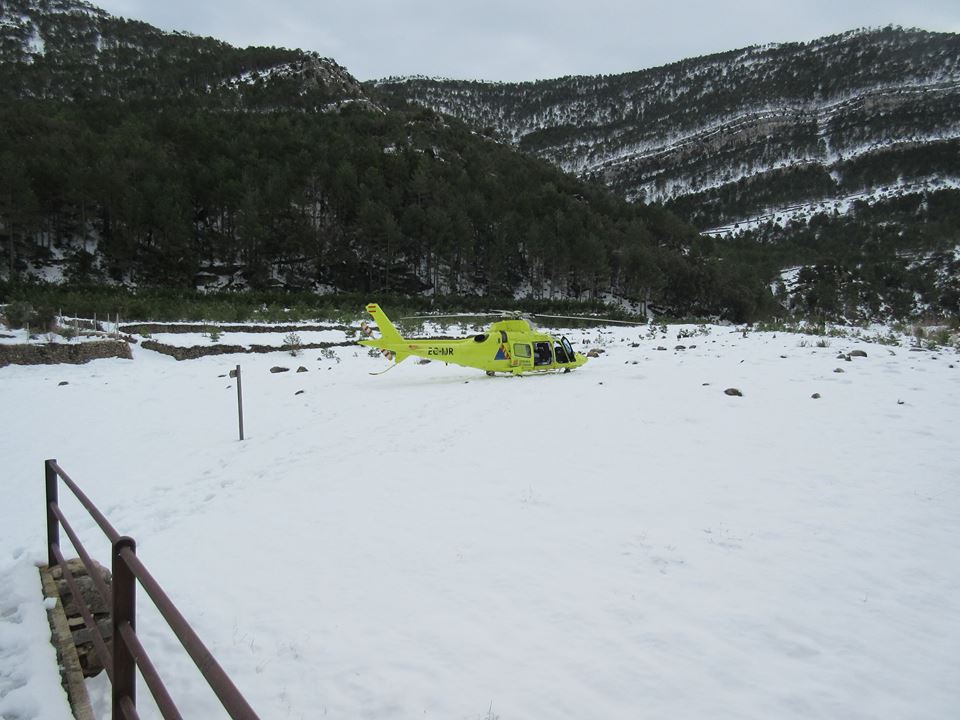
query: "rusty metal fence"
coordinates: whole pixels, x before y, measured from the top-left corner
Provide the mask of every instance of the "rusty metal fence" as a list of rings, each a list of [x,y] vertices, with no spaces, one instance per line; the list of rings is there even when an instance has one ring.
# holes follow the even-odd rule
[[[82,596],[77,582],[68,568],[60,546],[60,528],[65,531],[106,605],[111,608],[112,640],[109,648],[89,608],[82,602],[77,603],[85,624],[91,634],[95,650],[108,675],[112,690],[112,720],[139,720],[136,704],[136,674],[138,669],[165,720],[182,720],[181,715],[136,634],[136,589],[138,582],[176,636],[233,720],[260,720],[256,714],[169,598],[136,555],[136,544],[132,538],[120,535],[98,509],[56,462],[52,459],[45,462],[48,565],[52,568],[59,564],[72,595],[78,599]],[[95,564],[60,508],[58,491],[60,480],[65,484],[102,530],[112,545],[112,589],[95,569]]]

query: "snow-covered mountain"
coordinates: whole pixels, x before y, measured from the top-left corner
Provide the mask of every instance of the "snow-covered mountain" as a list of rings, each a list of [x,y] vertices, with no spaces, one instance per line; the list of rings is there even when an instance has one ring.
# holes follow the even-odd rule
[[[144,23],[113,17],[80,0],[9,0],[0,7],[0,141],[0,175],[23,179],[0,199],[0,237],[7,254],[0,276],[50,278],[53,263],[72,281],[195,286],[210,278],[256,286],[546,297],[595,297],[609,292],[654,303],[679,315],[706,314],[743,319],[793,310],[804,315],[854,319],[960,314],[960,36],[899,29],[856,31],[807,43],[748,48],[619,76],[579,77],[513,85],[417,79],[389,80],[363,87],[338,63],[307,52],[271,47],[236,48],[215,39],[161,31]],[[798,283],[779,287],[778,278],[789,268]]]
[[[8,97],[54,100],[82,100],[103,96],[128,100],[165,98],[200,97],[219,105],[268,109],[279,105],[290,106],[290,97],[299,97],[303,106],[312,108],[366,99],[358,81],[333,60],[311,52],[273,48],[236,48],[218,40],[177,32],[165,32],[142,22],[112,16],[84,0],[4,0],[0,5],[0,93]]]
[[[629,199],[665,202],[703,229],[731,224],[772,209],[844,196],[883,185],[913,183],[928,187],[960,176],[960,35],[889,28],[853,31],[808,42],[757,46],[688,60],[624,75],[564,78],[531,83],[509,84],[394,78],[378,82],[381,91],[445,112],[505,137],[522,150],[547,159],[574,173],[598,178]]]
[[[236,48],[215,39],[162,31],[146,24],[110,16],[79,0],[15,0],[0,6],[0,177],[18,177],[10,192],[0,193],[0,283],[9,278],[134,287],[273,288],[374,293],[491,294],[507,298],[524,293],[561,299],[610,293],[668,303],[679,312],[727,313],[721,289],[745,285],[737,294],[754,297],[767,286],[763,279],[721,278],[703,257],[688,252],[698,233],[668,213],[626,203],[543,162],[476,135],[466,126],[425,110],[388,110],[372,102],[358,82],[335,62],[303,51],[269,47]],[[711,293],[668,280],[685,269],[708,276]]]

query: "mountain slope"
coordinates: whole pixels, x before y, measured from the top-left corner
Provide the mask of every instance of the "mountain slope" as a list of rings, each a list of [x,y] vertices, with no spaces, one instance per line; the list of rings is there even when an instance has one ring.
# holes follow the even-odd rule
[[[596,175],[629,199],[666,200],[804,163],[828,169],[868,153],[947,142],[960,136],[960,35],[888,29],[852,32],[807,43],[755,47],[683,61],[658,68],[616,76],[575,77],[521,84],[497,84],[420,79],[384,80],[378,89],[498,132],[520,148],[582,175]]]
[[[273,287],[358,291],[593,299],[612,293],[645,303],[651,300],[677,313],[710,313],[743,320],[773,307],[767,277],[709,253],[694,228],[661,208],[626,203],[598,184],[581,181],[426,109],[389,110],[370,100],[357,82],[334,63],[303,52],[269,48],[236,49],[212,39],[163,32],[142,23],[118,20],[78,0],[16,0],[3,6],[0,108],[0,176],[20,178],[0,199],[0,241],[7,251],[2,273],[14,281],[34,277],[126,285]]]
[[[960,313],[960,218],[926,211],[960,201],[960,35],[890,28],[850,32],[809,42],[746,48],[618,76],[570,77],[532,83],[498,84],[410,78],[387,79],[375,84],[380,97],[397,102],[410,102],[448,113],[580,176],[598,180],[631,201],[656,201],[717,239],[740,235],[738,244],[726,243],[717,251],[729,257],[751,257],[769,272],[805,265],[820,279],[845,278],[830,296],[811,305],[806,287],[787,287],[786,304],[805,312],[864,317],[880,313]],[[864,268],[878,259],[863,250],[864,242],[886,248],[881,263],[906,265],[907,275],[877,277]],[[862,242],[854,249],[846,240],[852,229],[869,223],[866,232],[853,232]],[[816,252],[805,239],[812,234],[820,241]]]
[[[214,107],[265,109],[281,105],[320,109],[328,103],[363,98],[359,83],[334,61],[307,52],[277,48],[235,48],[221,41],[179,33],[166,33],[141,22],[114,17],[88,3],[77,0],[6,0],[0,11],[0,93],[7,97],[79,101],[104,97],[125,100],[178,100]]]

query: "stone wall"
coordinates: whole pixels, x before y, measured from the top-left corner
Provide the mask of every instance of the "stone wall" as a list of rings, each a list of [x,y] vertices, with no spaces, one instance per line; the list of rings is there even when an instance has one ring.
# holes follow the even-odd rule
[[[281,346],[253,345],[247,348],[237,345],[224,345],[218,344],[184,347],[169,345],[151,340],[146,340],[140,345],[144,348],[168,355],[178,360],[189,360],[207,356],[226,354],[236,354],[267,353],[294,350],[294,346],[287,345]],[[356,341],[346,341],[344,342],[304,343],[295,347],[301,351],[334,347],[347,347],[356,345]]]
[[[92,631],[86,627],[79,606],[84,605],[93,617],[102,636],[109,648],[112,634],[111,609],[106,598],[102,597],[82,560],[72,559],[65,562],[77,585],[81,595],[78,603],[63,573],[63,568],[56,566],[50,568],[51,575],[56,584],[84,676],[93,677],[97,675],[105,668],[95,648]],[[113,583],[110,571],[93,560],[93,572],[97,572],[109,589]]]
[[[19,365],[58,364],[64,363],[73,364],[81,364],[95,359],[116,357],[127,359],[132,359],[131,349],[127,342],[113,340],[70,343],[0,345],[0,367],[12,364]]]
[[[237,325],[214,323],[201,324],[197,323],[177,324],[139,323],[120,326],[120,332],[133,334],[200,333],[208,332],[212,329],[216,329],[223,333],[239,332],[248,333],[281,333],[336,330],[342,331],[357,330],[346,325],[330,324],[296,325],[265,325],[261,324],[243,325]]]

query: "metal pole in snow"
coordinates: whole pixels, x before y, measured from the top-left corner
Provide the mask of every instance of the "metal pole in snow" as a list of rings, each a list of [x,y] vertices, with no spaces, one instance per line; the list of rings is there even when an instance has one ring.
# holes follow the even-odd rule
[[[239,438],[241,441],[244,439],[243,424],[242,394],[241,375],[240,364],[238,364],[236,368],[237,376],[238,406],[239,430]]]
[[[240,441],[244,440],[243,420],[242,399],[241,369],[239,363],[235,369],[230,371],[230,377],[236,378],[238,403],[239,435]]]

